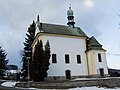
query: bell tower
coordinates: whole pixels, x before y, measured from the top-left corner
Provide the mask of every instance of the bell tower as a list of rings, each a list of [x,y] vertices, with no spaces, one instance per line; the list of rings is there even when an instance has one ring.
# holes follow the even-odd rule
[[[72,9],[71,10],[71,5],[70,3],[69,10],[67,12],[67,17],[68,21],[67,25],[72,28],[74,28],[74,23],[75,25],[74,18],[74,14],[73,16],[74,13]]]

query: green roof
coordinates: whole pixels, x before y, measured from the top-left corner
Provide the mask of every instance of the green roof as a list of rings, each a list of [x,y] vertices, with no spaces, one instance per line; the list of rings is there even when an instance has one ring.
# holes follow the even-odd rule
[[[94,36],[93,36],[87,40],[87,50],[105,50],[101,47],[103,46],[96,40]]]
[[[41,32],[53,34],[67,35],[79,36],[86,37],[88,36],[78,27],[72,28],[68,26],[60,25],[52,24],[42,23],[42,28],[40,30]]]

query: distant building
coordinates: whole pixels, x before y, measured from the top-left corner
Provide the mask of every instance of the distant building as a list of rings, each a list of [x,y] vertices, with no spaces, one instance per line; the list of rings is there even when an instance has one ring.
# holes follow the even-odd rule
[[[102,48],[102,45],[96,40],[94,36],[90,37],[87,36],[79,27],[75,27],[74,17],[74,13],[70,5],[68,12],[67,10],[68,22],[67,24],[68,26],[52,24],[44,23],[40,23],[39,19],[39,15],[36,24],[36,34],[35,39],[32,46],[33,50],[33,54],[34,53],[34,49],[36,44],[38,40],[42,40],[44,45],[49,39],[50,45],[51,53],[50,64],[48,72],[48,77],[55,78],[64,78],[68,79],[76,77],[87,76],[96,77],[103,76],[107,76],[108,74],[108,70],[106,60],[106,50]]]
[[[7,76],[13,75],[20,72],[21,71],[17,69],[19,68],[15,65],[7,65],[7,69],[5,73],[6,73]]]
[[[120,77],[120,70],[118,69],[108,69],[109,76],[112,77]]]

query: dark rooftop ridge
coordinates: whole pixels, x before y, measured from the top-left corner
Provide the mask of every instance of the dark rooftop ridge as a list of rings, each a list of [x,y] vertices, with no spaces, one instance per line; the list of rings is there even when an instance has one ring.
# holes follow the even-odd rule
[[[51,24],[46,23],[42,23],[42,27],[40,31],[46,33],[54,34],[67,35],[73,35],[71,36],[75,35],[73,36],[87,37],[87,35],[78,27],[72,28],[68,26],[63,25]]]

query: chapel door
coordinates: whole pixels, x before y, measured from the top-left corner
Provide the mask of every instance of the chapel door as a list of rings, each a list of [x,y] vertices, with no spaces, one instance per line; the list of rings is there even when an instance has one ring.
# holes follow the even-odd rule
[[[71,71],[69,70],[67,70],[65,71],[66,75],[66,79],[71,79]]]
[[[104,76],[104,69],[102,68],[98,70],[100,70],[100,76]]]

